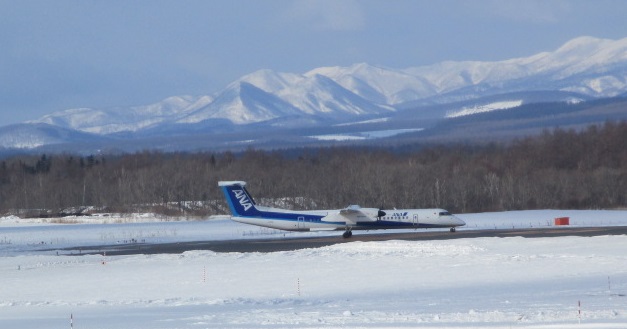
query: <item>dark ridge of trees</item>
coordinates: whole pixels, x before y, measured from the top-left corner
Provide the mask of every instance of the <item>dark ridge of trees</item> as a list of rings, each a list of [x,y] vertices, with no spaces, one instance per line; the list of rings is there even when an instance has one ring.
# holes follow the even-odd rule
[[[12,213],[28,216],[96,211],[115,211],[126,212],[147,210],[168,214],[210,215],[226,213],[226,205],[217,184],[218,180],[245,180],[258,202],[298,208],[341,208],[351,204],[359,204],[366,207],[413,208],[441,207],[457,213],[527,209],[561,208],[565,209],[620,208],[627,206],[627,123],[608,123],[602,126],[591,126],[582,131],[555,129],[538,136],[521,139],[505,144],[494,143],[482,146],[460,145],[388,148],[344,148],[304,149],[297,152],[263,151],[251,149],[241,153],[177,153],[143,152],[119,156],[95,155],[85,157],[68,154],[32,156],[18,156],[0,161],[0,214]]]

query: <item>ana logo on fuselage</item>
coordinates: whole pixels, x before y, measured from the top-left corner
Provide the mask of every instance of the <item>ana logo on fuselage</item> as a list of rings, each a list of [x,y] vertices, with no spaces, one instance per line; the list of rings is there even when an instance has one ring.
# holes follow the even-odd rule
[[[241,206],[242,205],[243,206],[245,211],[247,211],[252,207],[252,203],[244,192],[243,190],[233,190],[233,192],[235,196],[238,200]]]

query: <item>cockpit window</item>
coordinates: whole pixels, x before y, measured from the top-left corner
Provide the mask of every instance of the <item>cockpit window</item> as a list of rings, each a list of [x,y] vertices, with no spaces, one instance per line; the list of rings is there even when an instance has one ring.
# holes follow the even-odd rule
[[[439,216],[451,216],[451,213],[447,211],[443,211],[445,212],[441,212],[440,211]]]

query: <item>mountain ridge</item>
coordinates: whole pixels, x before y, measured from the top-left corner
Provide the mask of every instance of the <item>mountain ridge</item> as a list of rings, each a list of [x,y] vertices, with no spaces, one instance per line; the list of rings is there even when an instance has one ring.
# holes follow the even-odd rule
[[[230,119],[234,124],[249,124],[274,119],[285,114],[295,114],[295,108],[306,114],[330,111],[323,105],[328,104],[329,94],[303,91],[303,85],[308,84],[308,90],[328,90],[325,80],[311,81],[318,76],[326,77],[346,89],[339,94],[349,97],[359,96],[376,106],[388,108],[415,100],[441,98],[435,103],[445,103],[451,101],[445,94],[457,92],[456,98],[478,98],[482,89],[490,88],[495,93],[522,91],[524,87],[515,87],[522,80],[538,75],[549,77],[551,85],[558,85],[552,90],[572,91],[596,97],[611,97],[627,90],[627,80],[623,74],[621,79],[610,76],[596,77],[587,70],[598,69],[592,73],[607,73],[610,69],[601,69],[608,65],[620,63],[619,67],[612,70],[627,71],[627,38],[614,41],[585,36],[570,40],[553,52],[545,52],[530,56],[494,62],[467,61],[457,62],[442,62],[432,65],[402,69],[392,69],[361,63],[345,67],[320,67],[301,74],[277,72],[267,69],[259,70],[241,77],[213,96],[198,96],[205,101],[204,105],[186,113],[185,119],[177,119],[177,123],[196,123],[205,119],[214,118]],[[211,108],[214,113],[202,115],[195,113],[214,102],[222,100],[227,96],[240,97],[242,83],[247,83],[269,94],[273,94],[293,107],[274,99],[276,114],[271,111],[261,114],[262,109],[256,108],[256,115],[242,103],[214,104]],[[104,129],[100,132],[93,128],[85,130],[77,119],[66,121],[65,127],[84,131],[107,134],[111,129]],[[581,73],[587,73],[590,77],[584,80],[584,85],[559,82]],[[59,123],[46,118],[58,118],[73,110],[67,110],[50,114],[32,122]],[[93,108],[92,112],[102,117],[115,115],[114,111]],[[173,96],[149,106],[156,107],[163,103],[168,104],[172,99],[192,96]],[[538,89],[552,89],[548,82],[536,83]],[[171,104],[172,112],[188,107],[188,103],[177,106]],[[363,113],[339,106],[336,111],[353,112],[358,115]],[[150,122],[127,130],[137,130],[158,122]],[[147,106],[130,107],[130,112],[136,113]],[[319,107],[311,106],[312,101]],[[84,113],[90,109],[83,108]]]
[[[187,96],[173,96],[152,104],[127,108],[92,109],[88,108],[70,109],[49,114],[24,124],[45,124],[102,136],[125,134],[131,136],[148,132],[155,134],[162,128],[171,133],[184,134],[187,127],[196,132],[218,126],[220,122],[230,122],[232,127],[254,125],[256,129],[277,127],[294,128],[382,118],[395,116],[398,111],[418,110],[424,106],[459,104],[467,109],[495,110],[484,104],[472,104],[472,100],[481,100],[485,97],[537,91],[572,93],[574,101],[590,98],[613,97],[627,93],[627,38],[612,40],[585,36],[570,40],[555,50],[524,57],[492,62],[470,61],[446,61],[430,65],[397,69],[363,63],[358,63],[347,67],[333,66],[316,68],[302,74],[272,71],[268,69],[259,70],[243,76],[213,95]],[[0,146],[7,148],[29,145],[7,137],[8,129],[0,129]],[[501,100],[507,106],[527,103],[524,99]],[[440,119],[445,119],[447,114],[438,114]],[[481,111],[469,110],[468,115]],[[461,107],[456,113],[465,113]],[[50,143],[59,143],[54,138]]]

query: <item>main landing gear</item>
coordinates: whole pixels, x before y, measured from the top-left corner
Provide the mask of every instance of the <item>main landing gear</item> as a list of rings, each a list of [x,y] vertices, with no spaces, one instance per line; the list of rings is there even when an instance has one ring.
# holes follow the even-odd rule
[[[456,232],[456,228],[455,227],[451,227],[450,230],[451,234],[452,233]]]
[[[343,234],[343,238],[350,238],[352,235],[352,231],[349,229],[347,229]]]

